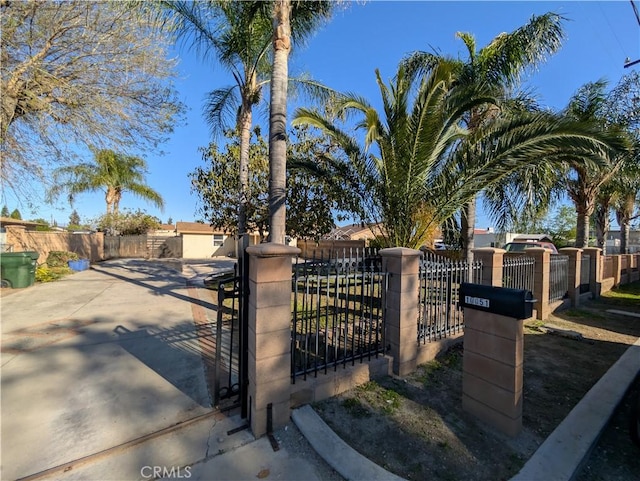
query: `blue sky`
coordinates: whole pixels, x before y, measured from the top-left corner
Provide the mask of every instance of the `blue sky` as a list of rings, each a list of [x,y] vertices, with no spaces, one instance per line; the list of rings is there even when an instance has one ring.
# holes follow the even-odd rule
[[[541,104],[557,109],[564,107],[572,94],[583,84],[603,78],[609,80],[612,86],[630,69],[622,68],[626,58],[640,59],[640,29],[629,0],[619,1],[571,1],[557,2],[535,1],[483,1],[467,2],[453,1],[427,2],[373,1],[348,4],[303,47],[295,50],[290,61],[290,73],[307,72],[314,78],[337,90],[358,93],[377,105],[379,93],[373,73],[377,67],[385,80],[392,77],[401,58],[409,52],[417,50],[435,50],[446,55],[466,57],[463,43],[454,36],[457,31],[473,33],[480,49],[501,32],[509,32],[525,24],[532,16],[552,11],[567,18],[564,26],[566,37],[562,49],[537,70],[525,78],[526,85],[535,92]],[[202,117],[202,106],[207,91],[232,84],[230,77],[216,65],[203,65],[190,51],[176,47],[176,53],[180,58],[180,79],[177,84],[181,99],[189,109],[185,124],[177,126],[169,142],[162,146],[165,155],[146,156],[149,166],[148,184],[164,197],[166,206],[163,212],[125,193],[120,207],[136,209],[140,208],[164,221],[171,217],[174,222],[196,220],[197,197],[191,193],[188,176],[202,161],[198,148],[207,145],[210,140],[209,130]],[[78,197],[74,206],[83,220],[94,218],[103,213],[105,206],[102,194],[86,194]],[[42,217],[66,225],[72,208],[62,200],[55,206],[43,205],[36,213],[22,212],[24,218]],[[493,224],[480,209],[477,221],[477,227],[487,227]],[[16,206],[8,195],[6,202],[11,211]]]

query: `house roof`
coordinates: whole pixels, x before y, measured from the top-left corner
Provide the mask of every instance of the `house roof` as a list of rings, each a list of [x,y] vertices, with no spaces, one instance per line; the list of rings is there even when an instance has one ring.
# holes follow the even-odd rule
[[[370,227],[359,224],[351,224],[346,226],[336,227],[324,237],[327,239],[351,239],[355,235],[363,233],[369,233],[373,237],[373,233]]]
[[[37,222],[28,221],[6,217],[0,217],[0,225],[15,225],[20,226],[33,227],[41,225],[46,225],[41,223]]]
[[[217,229],[207,224],[196,222],[177,222],[175,230],[179,233],[186,234],[229,234],[220,229]]]
[[[158,228],[155,230],[174,231],[176,230],[176,226],[173,224],[160,224]]]

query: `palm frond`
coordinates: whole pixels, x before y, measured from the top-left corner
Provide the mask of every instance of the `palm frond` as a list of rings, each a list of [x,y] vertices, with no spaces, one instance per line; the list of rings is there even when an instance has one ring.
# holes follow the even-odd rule
[[[207,94],[206,101],[203,109],[203,113],[212,135],[216,138],[226,130],[233,128],[237,125],[237,108],[240,101],[238,92],[239,88],[236,84],[228,87],[217,89]]]

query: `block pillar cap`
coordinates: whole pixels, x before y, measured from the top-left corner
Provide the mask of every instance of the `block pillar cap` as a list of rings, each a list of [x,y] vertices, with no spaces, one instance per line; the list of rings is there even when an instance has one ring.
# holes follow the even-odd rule
[[[392,248],[385,248],[380,250],[379,253],[381,256],[388,257],[396,257],[400,258],[407,257],[418,257],[422,256],[422,252],[418,250],[402,247],[396,247]]]
[[[503,254],[507,252],[505,249],[489,247],[482,247],[480,248],[476,248],[472,249],[473,254],[474,253],[491,253],[489,254],[501,253]]]
[[[252,256],[261,258],[278,257],[283,257],[288,256],[293,257],[298,255],[301,253],[301,249],[283,244],[271,243],[263,243],[257,245],[251,246],[246,249],[247,253]]]
[[[557,250],[561,253],[563,253],[570,254],[576,252],[581,252],[584,250],[580,248],[570,247],[564,247],[566,248],[561,248]]]

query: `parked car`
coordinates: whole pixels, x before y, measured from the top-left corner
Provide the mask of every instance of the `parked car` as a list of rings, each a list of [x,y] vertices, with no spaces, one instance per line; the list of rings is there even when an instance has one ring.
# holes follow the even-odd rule
[[[534,242],[510,242],[506,244],[503,248],[508,252],[524,252],[526,249],[534,247],[540,248],[541,247],[550,250],[552,254],[558,254],[558,250],[554,244],[550,242],[538,241]]]

